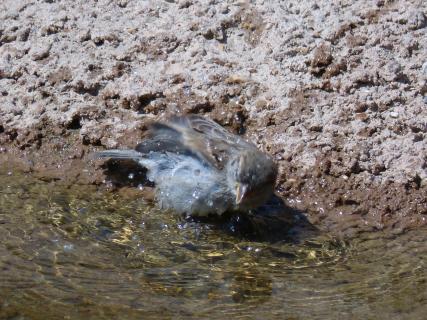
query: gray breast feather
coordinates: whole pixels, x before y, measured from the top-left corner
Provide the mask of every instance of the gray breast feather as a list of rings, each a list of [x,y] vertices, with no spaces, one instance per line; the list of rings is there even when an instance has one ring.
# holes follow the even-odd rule
[[[228,190],[227,186],[227,182],[222,180],[223,175],[219,175],[205,164],[190,156],[180,155],[172,153],[155,153],[147,154],[147,156],[139,160],[140,164],[144,166],[148,169],[148,179],[154,182],[157,186],[156,195],[158,201],[161,208],[166,209],[172,209],[179,213],[191,212],[200,215],[206,215],[210,213],[222,214],[233,204],[233,197]]]
[[[161,208],[166,209],[171,209],[179,213],[186,213],[191,212],[192,214],[205,215],[213,213],[220,215],[232,206],[234,197],[230,193],[225,176],[217,173],[216,169],[211,167],[207,162],[200,161],[200,159],[189,154],[184,154],[166,151],[160,152],[155,152],[151,151],[144,154],[134,150],[110,150],[97,153],[95,157],[102,158],[125,159],[130,159],[134,160],[147,169],[147,178],[156,184],[156,197]]]

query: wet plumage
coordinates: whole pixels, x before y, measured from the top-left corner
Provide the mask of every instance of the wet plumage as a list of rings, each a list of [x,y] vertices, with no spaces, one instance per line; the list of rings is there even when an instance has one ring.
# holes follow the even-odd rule
[[[98,153],[98,158],[133,159],[147,169],[147,178],[155,184],[156,190],[156,198],[161,208],[173,210],[178,213],[197,215],[221,214],[227,211],[244,211],[256,208],[261,205],[272,195],[277,172],[277,168],[271,157],[257,149],[255,145],[229,132],[213,121],[196,115],[170,117],[167,122],[154,122],[150,124],[143,141],[136,146],[135,150],[109,150]]]

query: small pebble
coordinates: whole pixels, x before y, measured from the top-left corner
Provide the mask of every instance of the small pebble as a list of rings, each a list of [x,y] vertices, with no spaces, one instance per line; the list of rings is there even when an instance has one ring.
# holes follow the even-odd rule
[[[424,28],[427,26],[427,19],[423,12],[420,10],[418,11],[410,12],[408,19],[408,24],[410,29],[412,30],[416,30]]]
[[[390,115],[390,117],[394,118],[398,118],[399,114],[396,112],[391,112]]]
[[[229,6],[226,4],[222,4],[220,8],[220,12],[223,14],[226,14],[230,12]]]
[[[48,57],[52,46],[50,43],[47,43],[43,44],[39,44],[39,45],[32,48],[30,52],[32,60],[34,60],[35,61],[44,59]]]
[[[78,40],[81,42],[87,41],[91,39],[91,34],[89,30],[85,30],[81,31],[78,35]]]

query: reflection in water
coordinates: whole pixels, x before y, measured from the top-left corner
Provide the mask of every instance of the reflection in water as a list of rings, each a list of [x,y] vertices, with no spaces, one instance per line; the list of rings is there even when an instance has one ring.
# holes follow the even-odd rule
[[[62,186],[59,182],[49,183],[38,181],[29,176],[0,174],[0,318],[35,319],[55,319],[65,317],[73,319],[154,319],[248,317],[255,315],[259,318],[274,319],[292,318],[296,319],[365,318],[375,314],[375,319],[423,319],[426,313],[427,287],[425,267],[427,234],[425,229],[398,236],[379,233],[370,233],[345,241],[322,234],[303,222],[293,226],[298,213],[283,215],[280,210],[287,209],[272,202],[269,208],[250,217],[234,217],[216,224],[178,218],[171,213],[158,211],[145,203],[135,192],[108,193],[91,186]]]

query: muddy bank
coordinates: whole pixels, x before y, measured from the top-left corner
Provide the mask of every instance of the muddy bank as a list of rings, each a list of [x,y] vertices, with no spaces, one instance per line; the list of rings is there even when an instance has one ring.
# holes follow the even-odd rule
[[[274,155],[282,170],[277,190],[292,206],[307,212],[312,223],[328,229],[350,233],[387,228],[399,230],[427,223],[427,37],[427,5],[422,1],[365,1],[320,4],[314,1],[226,1],[100,1],[93,3],[69,1],[6,1],[0,3],[0,164],[29,171],[44,179],[62,179],[68,183],[101,183],[105,179],[98,163],[91,160],[89,155],[94,149],[131,147],[139,141],[147,121],[175,112],[205,114],[256,143],[263,149]]]

